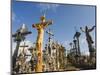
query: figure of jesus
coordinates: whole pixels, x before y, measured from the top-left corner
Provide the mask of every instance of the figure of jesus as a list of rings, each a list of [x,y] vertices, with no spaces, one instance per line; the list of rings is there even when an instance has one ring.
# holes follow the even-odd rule
[[[44,29],[50,25],[51,23],[52,25],[52,21],[50,20],[51,21],[46,21],[45,16],[41,16],[40,18],[41,22],[36,24],[33,24],[32,27],[37,29],[38,33],[37,39],[36,42],[36,48],[38,57],[37,58],[38,62],[37,60],[36,71],[37,72],[42,72],[42,53],[43,47],[42,49],[43,43],[43,39],[44,33]]]
[[[92,30],[96,27],[94,26],[91,28],[89,29],[86,25],[84,30],[83,31],[82,27],[80,27],[81,31],[85,33],[87,42],[88,44],[90,55],[90,57],[93,56],[92,53],[94,50],[92,44],[94,43],[90,34],[88,34],[92,31],[94,31]]]

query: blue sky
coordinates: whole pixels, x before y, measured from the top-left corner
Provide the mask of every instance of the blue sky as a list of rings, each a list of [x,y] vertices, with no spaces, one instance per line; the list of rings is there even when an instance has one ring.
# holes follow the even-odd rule
[[[85,39],[85,34],[80,31],[80,27],[83,27],[83,29],[86,25],[90,27],[94,25],[95,25],[95,6],[86,6],[76,5],[60,4],[54,4],[42,3],[26,2],[17,2],[19,1],[15,2],[15,0],[12,4],[12,33],[15,33],[18,28],[20,28],[23,23],[26,24],[29,30],[32,31],[32,34],[27,36],[27,40],[34,42],[36,41],[37,34],[37,30],[32,28],[32,24],[34,24],[40,22],[40,16],[44,14],[43,13],[44,11],[47,19],[48,20],[53,20],[53,24],[46,29],[47,31],[50,28],[54,34],[54,39],[61,43],[68,49],[69,49],[69,45],[67,45],[71,42],[72,42],[74,34],[75,34],[75,28],[80,32],[81,32],[80,40],[80,44],[81,50],[82,52],[87,51],[88,51],[88,47]],[[90,33],[94,41],[95,37],[95,30],[94,30]],[[44,41],[47,42],[48,36],[45,32],[44,39]]]

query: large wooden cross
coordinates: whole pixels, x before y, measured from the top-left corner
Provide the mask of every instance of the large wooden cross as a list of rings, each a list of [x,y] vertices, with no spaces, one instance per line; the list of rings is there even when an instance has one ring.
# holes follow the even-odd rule
[[[41,22],[36,24],[33,24],[32,27],[37,29],[38,33],[37,40],[36,39],[36,44],[37,56],[38,56],[37,59],[38,61],[36,67],[36,72],[42,72],[42,53],[43,47],[42,49],[43,41],[44,33],[44,29],[50,25],[51,23],[52,25],[52,21],[51,20],[47,21],[46,20],[45,16],[41,16],[40,18]]]
[[[14,53],[12,57],[12,65],[13,63],[12,67],[14,71],[14,68],[16,64],[16,59],[17,57],[20,44],[20,42],[25,40],[25,36],[29,34],[31,34],[31,32],[22,27],[26,25],[24,24],[23,24],[21,28],[17,30],[15,34],[12,34],[12,38],[13,37],[15,42],[17,42],[17,43]]]

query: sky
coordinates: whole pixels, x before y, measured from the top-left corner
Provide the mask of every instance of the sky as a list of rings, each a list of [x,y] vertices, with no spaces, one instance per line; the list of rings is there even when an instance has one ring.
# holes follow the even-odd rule
[[[68,51],[70,49],[69,44],[69,43],[73,41],[73,37],[75,33],[76,29],[78,31],[82,33],[81,34],[80,39],[80,46],[81,52],[88,52],[88,46],[86,40],[85,33],[82,32],[81,31],[80,28],[81,27],[84,29],[86,25],[90,28],[95,25],[96,25],[95,18],[96,18],[95,13],[96,13],[95,10],[95,6],[89,6],[79,5],[63,4],[57,4],[43,3],[27,2],[13,1],[12,6],[12,33],[15,33],[17,29],[21,27],[23,23],[29,28],[27,29],[33,33],[31,34],[26,37],[26,40],[33,42],[31,43],[36,42],[37,34],[37,30],[34,28],[32,28],[32,24],[39,23],[40,21],[40,16],[41,16],[45,13],[47,21],[48,20],[53,20],[53,24],[49,26],[45,29],[45,31],[49,29],[49,27],[54,34],[54,37],[51,37],[56,41],[57,41],[65,46]],[[90,33],[94,41],[95,41],[95,30],[94,30]],[[45,33],[44,36],[44,44],[46,43],[48,38],[48,34]],[[15,47],[14,45],[14,41],[13,44],[14,48]]]

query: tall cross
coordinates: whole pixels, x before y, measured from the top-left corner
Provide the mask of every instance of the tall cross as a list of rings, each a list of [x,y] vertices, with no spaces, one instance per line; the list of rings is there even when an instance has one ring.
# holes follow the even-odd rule
[[[34,24],[33,23],[32,27],[37,29],[38,33],[37,40],[36,39],[36,44],[37,56],[38,56],[37,59],[38,61],[36,67],[36,72],[42,72],[42,53],[43,47],[42,49],[43,43],[44,32],[45,28],[46,28],[53,23],[52,22],[51,20],[47,21],[46,20],[45,16],[46,15],[42,16],[41,15],[40,20],[42,22]]]
[[[18,50],[19,48],[20,42],[25,40],[25,36],[29,34],[31,34],[31,32],[26,29],[25,24],[23,24],[21,28],[17,30],[15,34],[12,34],[12,38],[13,37],[15,42],[17,42],[16,48],[12,57],[12,61],[13,65],[12,66],[14,70],[14,68],[16,63],[16,59],[18,54]]]
[[[12,57],[12,65],[13,63],[12,68],[14,69],[16,63],[16,59],[18,54],[18,51],[20,43],[23,39],[22,40],[23,37],[20,32],[17,32],[11,36],[14,37],[14,41],[17,43],[14,53]]]
[[[77,31],[74,36],[74,40],[76,37],[77,45],[77,50],[79,57],[81,55],[79,42],[79,38],[81,34],[81,33]]]
[[[90,34],[90,32],[92,32],[96,26],[92,26],[90,29],[88,26],[85,26],[84,30],[82,27],[80,27],[81,31],[85,33],[87,43],[88,43],[89,52],[90,54],[90,59],[92,63],[93,61],[92,60],[95,56],[95,49],[93,48],[93,44],[94,42]]]
[[[50,28],[48,32],[47,30],[46,32],[49,36],[49,44],[48,51],[51,56],[51,43],[50,45],[51,41],[51,37],[55,35],[51,32]]]

